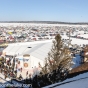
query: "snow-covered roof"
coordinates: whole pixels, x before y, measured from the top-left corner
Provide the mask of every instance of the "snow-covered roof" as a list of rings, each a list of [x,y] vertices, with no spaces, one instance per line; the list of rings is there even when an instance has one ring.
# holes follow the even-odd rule
[[[52,40],[48,40],[50,41],[39,41],[33,42],[19,43],[9,44],[9,46],[5,49],[2,51],[7,53],[5,54],[7,55],[20,55],[29,54],[37,58],[41,58],[41,59],[45,57],[46,55],[50,50],[52,44]]]
[[[30,50],[30,51],[24,53],[28,53],[33,56],[39,59],[40,59],[44,60],[45,58],[46,56],[47,58],[48,53],[50,50],[52,46],[52,43],[42,43],[44,44],[40,44],[35,47],[31,49]]]
[[[17,55],[19,55],[23,53],[29,46],[29,45],[24,46],[26,45],[23,45],[19,46],[18,50],[14,53]]]
[[[3,50],[3,52],[8,52],[14,48],[14,46],[9,45],[8,47]]]
[[[38,41],[26,42],[18,42],[10,44],[8,45],[27,45],[36,44],[47,43],[52,41],[54,39],[49,39],[51,40],[46,40]]]
[[[20,57],[21,56],[25,54],[29,54],[34,57],[42,60],[46,60],[45,59],[47,56],[49,51],[50,51],[52,45],[51,41],[50,43],[44,43],[36,45],[35,44],[33,48],[31,45],[31,48],[27,48],[26,46],[26,51],[25,49],[23,53],[19,52],[21,53]],[[19,56],[16,57],[19,58]]]
[[[84,73],[72,78],[66,79],[65,81],[57,83],[44,87],[42,88],[88,88],[88,72],[86,73]]]

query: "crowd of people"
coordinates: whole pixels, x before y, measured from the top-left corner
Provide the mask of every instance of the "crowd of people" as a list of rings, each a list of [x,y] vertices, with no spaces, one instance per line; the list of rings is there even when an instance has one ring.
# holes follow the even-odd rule
[[[0,63],[0,72],[5,76],[5,80],[8,76],[8,78],[16,78],[17,74],[17,72],[18,71],[14,70],[15,62],[13,59],[13,64],[11,64],[10,60],[6,61],[6,58],[2,57],[1,56]]]
[[[32,77],[29,73],[29,78],[28,78],[24,80],[22,80],[24,84],[31,84],[32,86],[32,88],[39,88],[53,84],[57,82],[59,82],[65,80],[68,74],[68,70],[67,69],[63,70],[58,67],[57,69],[52,71],[52,72],[45,74],[44,75],[41,71],[39,75],[35,75],[32,79]],[[22,76],[21,75],[21,77],[22,77]],[[30,88],[31,88],[31,87],[30,86]]]
[[[41,71],[39,75],[35,75],[34,77],[30,74],[29,74],[27,70],[26,75],[26,79],[23,79],[22,75],[20,74],[18,78],[17,77],[17,71],[18,70],[14,69],[15,64],[15,60],[14,60],[13,61],[12,65],[10,59],[7,61],[6,62],[6,58],[2,57],[2,59],[0,59],[0,73],[2,73],[4,75],[5,79],[8,78],[12,79],[11,80],[12,83],[12,80],[15,80],[13,79],[18,80],[22,83],[25,84],[32,84],[32,88],[39,88],[55,83],[61,81],[65,79],[68,73],[68,71],[67,70],[61,71],[61,70],[58,66],[58,69],[54,70],[50,73],[45,74],[44,75]],[[14,57],[13,57],[13,59],[16,59]],[[20,70],[22,73],[21,69]]]

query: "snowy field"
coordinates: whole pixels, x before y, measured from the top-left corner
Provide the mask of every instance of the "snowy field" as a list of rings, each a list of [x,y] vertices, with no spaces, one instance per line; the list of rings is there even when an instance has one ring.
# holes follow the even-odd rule
[[[79,39],[73,38],[71,38],[72,40],[71,44],[78,44],[79,45],[88,44],[88,40]]]
[[[88,40],[86,40],[75,38],[70,38],[72,40],[71,43],[71,44],[75,44],[79,45],[88,44]],[[63,35],[62,37],[61,35],[62,39],[69,39],[69,37],[68,37],[65,35]]]

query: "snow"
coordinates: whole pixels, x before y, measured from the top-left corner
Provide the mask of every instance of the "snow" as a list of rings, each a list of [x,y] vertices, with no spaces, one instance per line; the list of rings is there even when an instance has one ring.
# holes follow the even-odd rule
[[[86,73],[84,73],[72,78],[68,79],[65,80],[65,81],[57,83],[44,87],[42,88],[88,88],[88,72]]]
[[[81,61],[81,56],[78,54],[77,53],[73,59],[74,64],[75,63],[72,67],[73,68],[74,68],[80,65]]]
[[[16,81],[12,80],[12,85],[11,83],[11,79],[8,78],[4,79],[4,75],[0,73],[0,88],[5,88],[7,86],[13,86],[17,87],[22,88],[22,84],[24,87],[24,88],[28,88],[32,85],[31,84],[27,84],[29,85],[25,84],[19,83]]]
[[[74,82],[68,83],[67,84],[55,87],[53,88],[88,88],[88,78],[86,79],[79,80]]]
[[[65,26],[74,27],[72,26],[77,27],[81,27],[79,26],[84,27],[88,26],[86,25],[75,25],[63,24],[47,24],[43,23],[45,24],[41,23],[0,23],[0,26],[15,26],[13,27],[18,26],[53,26],[51,27],[56,26]]]
[[[79,37],[88,38],[88,34],[82,34],[84,35],[79,35]]]
[[[5,78],[3,74],[1,72],[0,74],[0,78],[4,79]],[[7,79],[3,81],[3,83],[11,80],[12,79],[6,78]]]
[[[79,39],[75,38],[69,38],[72,39],[71,44],[75,44],[79,45],[88,44],[88,40]]]

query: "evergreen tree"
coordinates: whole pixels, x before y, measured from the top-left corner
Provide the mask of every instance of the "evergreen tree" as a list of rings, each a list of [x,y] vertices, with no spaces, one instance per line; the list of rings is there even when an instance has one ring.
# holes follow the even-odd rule
[[[57,69],[59,69],[59,71],[65,70],[65,69],[69,70],[69,68],[70,68],[72,64],[71,65],[72,59],[71,52],[70,51],[68,47],[68,46],[65,45],[62,40],[60,35],[58,33],[55,38],[55,40],[53,40],[53,44],[51,50],[48,54],[48,56],[45,60],[45,66],[43,67],[42,68],[40,64],[40,66],[42,69],[42,73],[45,74],[49,72],[51,72]]]

